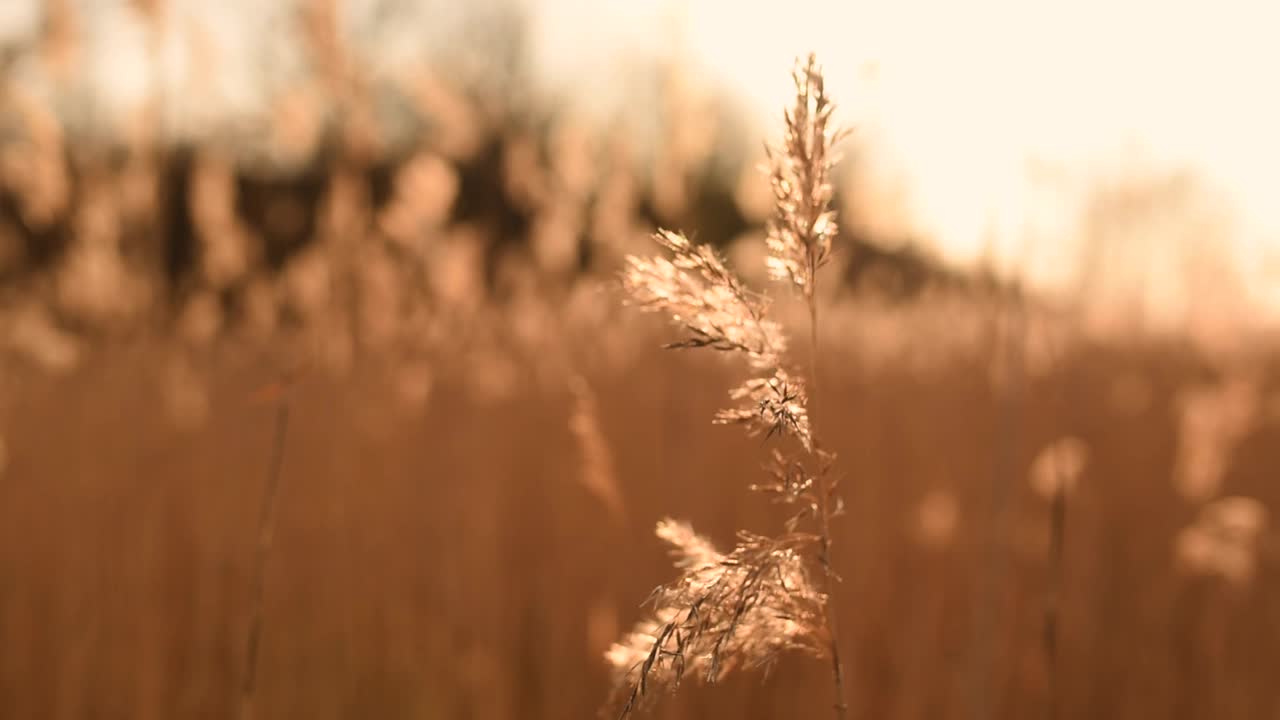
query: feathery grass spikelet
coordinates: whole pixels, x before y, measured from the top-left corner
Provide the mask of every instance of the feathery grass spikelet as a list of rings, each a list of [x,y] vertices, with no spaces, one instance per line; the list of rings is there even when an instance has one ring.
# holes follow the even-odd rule
[[[823,76],[814,55],[810,54],[803,66],[798,63],[792,74],[797,89],[792,107],[784,111],[784,142],[778,147],[765,146],[769,161],[770,182],[775,200],[774,212],[769,222],[766,240],[769,256],[766,262],[771,278],[791,282],[808,298],[812,298],[815,273],[829,260],[833,239],[837,233],[835,214],[830,208],[833,191],[830,181],[830,171],[837,158],[830,149],[845,133],[829,125],[834,106],[826,94]]]
[[[817,536],[793,533],[775,539],[742,532],[734,551],[724,555],[686,524],[667,519],[657,525],[657,534],[671,544],[682,574],[676,581],[657,589],[650,599],[654,612],[605,655],[614,669],[616,691],[624,697],[622,715],[629,715],[653,690],[677,688],[687,672],[710,683],[731,669],[769,667],[783,651],[798,650],[821,657],[825,649],[824,616],[825,596],[815,588],[805,558],[808,547],[819,541]]]
[[[639,306],[647,310],[667,312],[688,334],[687,338],[667,346],[674,348],[709,347],[716,350],[745,353],[755,368],[775,368],[786,349],[786,340],[779,325],[765,318],[768,306],[767,299],[748,290],[710,247],[692,244],[683,234],[663,229],[652,236],[655,241],[672,254],[671,260],[664,257],[642,258],[629,255],[623,275],[623,287]]]
[[[605,655],[614,670],[615,694],[622,702],[621,717],[629,716],[654,688],[676,689],[687,670],[710,683],[732,668],[770,666],[782,651],[799,650],[832,660],[836,717],[844,717],[842,667],[829,598],[837,578],[831,566],[829,520],[841,510],[829,472],[835,456],[819,448],[811,424],[805,383],[785,368],[786,339],[781,327],[767,317],[768,299],[746,288],[710,247],[695,245],[680,233],[662,229],[652,237],[671,257],[627,258],[621,283],[633,301],[644,310],[665,312],[686,334],[667,348],[705,348],[743,355],[754,375],[729,393],[736,405],[715,414],[714,423],[743,425],[748,433],[795,438],[804,454],[786,455],[775,450],[771,484],[751,487],[800,508],[785,523],[785,533],[775,538],[741,532],[734,550],[722,554],[685,524],[663,520],[656,533],[673,546],[680,578],[655,590],[650,600],[654,612]],[[773,278],[788,280],[805,295],[815,328],[814,274],[828,259],[836,230],[829,179],[833,134],[827,129],[833,107],[826,96],[820,70],[812,56],[795,71],[796,103],[786,113],[785,143],[770,153],[776,208],[769,224],[767,265]],[[827,592],[820,591],[808,572],[811,566],[821,568]],[[814,526],[814,532],[800,532],[802,521]],[[810,337],[816,349],[816,328]]]
[[[812,449],[812,437],[807,408],[807,395],[802,381],[790,375],[783,369],[777,367],[771,377],[750,379],[730,393],[731,398],[738,401],[749,401],[744,405],[719,411],[713,421],[720,424],[744,424],[749,434],[790,435],[798,439],[807,451]]]

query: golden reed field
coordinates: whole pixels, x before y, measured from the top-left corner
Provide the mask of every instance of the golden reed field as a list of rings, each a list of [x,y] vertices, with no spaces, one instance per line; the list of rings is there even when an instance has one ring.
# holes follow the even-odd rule
[[[370,72],[340,30],[338,3],[300,3],[292,36],[310,64],[242,127],[179,133],[158,94],[102,128],[77,111],[91,14],[75,3],[44,3],[38,33],[7,51],[0,87],[0,711],[2,718],[889,718],[1280,718],[1280,542],[1272,510],[1280,505],[1280,355],[1274,337],[1243,322],[1156,330],[1080,298],[1050,301],[1005,272],[954,269],[901,238],[879,237],[858,213],[864,187],[843,181],[842,163],[857,163],[856,137],[812,56],[797,59],[785,116],[765,155],[730,151],[739,129],[691,92],[677,64],[645,68],[648,130],[580,122],[520,93],[521,69],[498,51],[482,78],[425,63],[389,75]],[[1098,199],[1095,222],[1117,237],[1167,218],[1168,195],[1141,185]],[[128,6],[160,48],[166,2]],[[216,73],[216,52],[193,55]]]

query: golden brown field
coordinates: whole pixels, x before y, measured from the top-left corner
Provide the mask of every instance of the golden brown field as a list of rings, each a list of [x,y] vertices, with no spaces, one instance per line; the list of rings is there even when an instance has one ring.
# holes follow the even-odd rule
[[[697,519],[700,528],[723,541],[738,527],[769,528],[769,507],[741,490],[764,456],[761,445],[703,420],[718,404],[727,374],[714,364],[642,350],[625,369],[588,373],[618,484],[621,515],[583,485],[581,448],[568,428],[572,399],[563,388],[540,387],[518,366],[518,391],[483,400],[457,379],[439,380],[425,409],[407,412],[386,390],[378,367],[363,367],[345,379],[304,378],[292,394],[277,545],[270,563],[260,684],[261,717],[588,717],[608,695],[601,652],[639,614],[638,601],[670,572],[649,527],[664,514]],[[834,353],[827,361],[828,419],[850,510],[837,529],[855,717],[1038,717],[1046,706],[1048,676],[1041,643],[1047,579],[1048,507],[1026,480],[1036,450],[1063,434],[1078,436],[1089,448],[1089,463],[1067,505],[1058,677],[1062,717],[1268,717],[1277,707],[1269,671],[1278,654],[1274,546],[1250,582],[1179,573],[1174,540],[1197,512],[1170,484],[1179,437],[1174,406],[1179,388],[1219,381],[1186,347],[1150,343],[1121,349],[1085,348],[1070,353],[1054,371],[1001,392],[992,388],[987,354],[955,357],[925,372],[900,366],[864,372]],[[273,408],[250,398],[269,375],[245,362],[214,363],[208,420],[197,430],[176,430],[155,387],[155,348],[113,349],[67,378],[10,377],[4,413],[8,454],[2,501],[0,704],[8,717],[227,717],[234,709],[248,606],[253,531],[271,443]],[[688,689],[660,707],[658,717],[820,717],[827,691],[822,663],[797,659],[766,683],[747,675],[710,689]],[[1251,496],[1274,508],[1277,422],[1273,402],[1239,442],[1218,492]],[[1274,363],[1262,386],[1274,394]]]
[[[839,639],[850,719],[1280,718],[1280,541],[1273,514],[1280,505],[1280,344],[1264,320],[1230,312],[1231,287],[1187,282],[1183,325],[1147,323],[1154,273],[1121,293],[1094,275],[1127,262],[1141,269],[1162,236],[1216,231],[1193,175],[1160,172],[1089,189],[1078,245],[1087,271],[1073,293],[1041,294],[993,256],[975,268],[948,265],[903,229],[891,190],[870,185],[857,130],[838,150],[851,168],[813,182],[814,210],[785,208],[790,178],[776,163],[814,148],[774,144],[771,176],[756,172],[765,155],[730,99],[689,80],[679,59],[636,61],[629,117],[588,120],[529,88],[520,5],[493,0],[457,42],[488,49],[476,58],[423,55],[380,65],[379,43],[346,28],[341,2],[309,0],[277,12],[282,60],[247,63],[272,78],[258,109],[220,124],[154,86],[117,115],[94,114],[94,26],[118,21],[147,41],[143,67],[161,76],[172,32],[183,36],[187,73],[222,79],[217,34],[195,22],[173,31],[166,1],[127,4],[125,21],[70,2],[35,3],[39,24],[0,51],[0,718],[406,718],[584,718],[619,714],[607,653],[650,610],[643,599],[678,574],[653,528],[666,516],[687,522],[727,550],[740,530],[778,534],[789,512],[750,490],[779,441],[710,422],[747,373],[721,356],[660,349],[678,338],[659,320],[624,305],[626,256],[658,253],[650,234],[668,227],[714,247],[749,287],[767,288],[796,357],[746,349],[755,370],[806,366],[809,312],[821,312],[810,411],[834,463],[845,512],[831,520]],[[796,652],[765,673],[733,671],[711,686],[689,679],[637,718],[830,718],[832,664]],[[811,304],[764,273],[786,221],[809,233],[792,250],[834,247]],[[791,112],[810,107],[811,63]],[[839,226],[816,220],[831,201]],[[819,123],[814,147],[836,136]]]

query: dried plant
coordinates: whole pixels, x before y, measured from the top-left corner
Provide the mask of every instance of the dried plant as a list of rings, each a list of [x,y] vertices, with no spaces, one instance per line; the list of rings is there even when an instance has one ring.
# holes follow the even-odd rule
[[[642,309],[667,313],[685,334],[667,348],[707,348],[741,356],[754,375],[729,394],[735,404],[715,414],[714,422],[743,424],[749,433],[794,440],[800,449],[789,453],[775,448],[768,471],[771,481],[751,488],[794,508],[779,537],[740,532],[734,550],[724,554],[686,525],[666,519],[657,525],[657,534],[672,545],[682,576],[652,593],[653,613],[605,655],[613,668],[622,717],[629,716],[655,688],[675,689],[687,671],[711,683],[733,668],[770,667],[784,650],[797,650],[831,660],[838,718],[845,715],[843,680],[833,596],[837,579],[832,569],[830,519],[841,511],[831,471],[835,456],[821,448],[814,431],[806,382],[787,368],[787,340],[780,325],[768,318],[769,299],[747,288],[711,248],[693,244],[681,233],[661,230],[653,238],[671,257],[628,258],[622,279],[630,298]],[[770,151],[770,175],[776,203],[767,238],[769,275],[793,286],[808,302],[811,325],[810,387],[816,382],[817,308],[814,289],[817,270],[828,260],[836,228],[829,175],[834,157],[830,149],[839,134],[828,128],[833,106],[825,93],[821,71],[812,55],[795,70],[796,102],[784,114],[786,130],[783,145]],[[821,583],[810,577],[813,567],[821,568]]]
[[[625,510],[622,496],[614,466],[614,460],[602,428],[595,393],[582,375],[575,373],[569,377],[569,388],[573,404],[568,426],[579,452],[582,472],[581,485],[601,503],[612,519],[620,524],[625,522]]]
[[[689,333],[686,339],[669,344],[667,348],[686,348],[709,347],[716,350],[745,353],[753,367],[764,369],[776,368],[787,345],[779,325],[764,318],[768,307],[766,299],[748,290],[709,246],[694,246],[687,238],[676,232],[662,230],[654,235],[654,241],[672,253],[673,259],[628,257],[622,283],[630,295],[642,308],[666,312]]]
[[[766,264],[772,277],[790,282],[802,291],[807,299],[812,297],[816,271],[828,261],[837,228],[834,212],[829,208],[833,191],[828,177],[835,158],[830,149],[843,133],[830,127],[829,122],[834,106],[826,94],[821,71],[811,55],[807,63],[797,66],[793,74],[796,90],[794,105],[784,112],[785,127],[784,142],[778,147],[765,146],[770,162],[770,181],[775,199],[774,211],[770,221],[766,241],[770,254]]]
[[[1071,494],[1078,484],[1079,479],[1088,463],[1089,453],[1089,446],[1075,436],[1066,436],[1058,439],[1042,448],[1033,460],[1029,473],[1029,482],[1034,492],[1043,499],[1052,500],[1058,493]]]
[[[1213,496],[1220,488],[1236,449],[1247,435],[1256,420],[1259,393],[1258,380],[1246,371],[1234,370],[1220,383],[1190,387],[1183,390],[1176,406],[1179,436],[1174,468],[1174,485],[1178,492],[1187,499],[1202,502]]]
[[[245,639],[244,667],[240,685],[239,720],[250,720],[254,717],[258,669],[265,614],[264,607],[268,566],[273,548],[290,409],[288,391],[296,378],[282,378],[271,394],[277,395],[277,410],[269,470],[263,494],[257,530],[257,542],[255,550],[250,616]]]
[[[827,643],[823,614],[826,598],[811,579],[805,557],[818,538],[793,531],[777,539],[741,532],[737,546],[726,556],[686,524],[668,519],[658,523],[657,534],[671,545],[682,575],[677,582],[658,588],[651,598],[655,613],[609,650],[606,656],[615,669],[615,686],[627,693],[621,714],[628,715],[653,685],[676,688],[687,671],[712,683],[724,672],[739,667],[769,667],[784,650],[799,650],[821,656]]]
[[[1175,540],[1175,554],[1180,565],[1186,570],[1196,574],[1220,577],[1235,585],[1247,585],[1254,577],[1258,560],[1260,540],[1268,524],[1268,514],[1266,508],[1254,498],[1232,496],[1215,500],[1203,506],[1196,520],[1181,531]]]

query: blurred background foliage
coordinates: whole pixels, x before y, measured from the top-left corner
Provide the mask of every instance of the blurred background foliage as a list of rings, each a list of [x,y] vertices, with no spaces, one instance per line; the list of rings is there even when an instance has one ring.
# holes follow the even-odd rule
[[[47,367],[70,367],[86,342],[138,333],[173,335],[196,347],[227,337],[262,339],[300,333],[321,337],[340,366],[358,345],[411,344],[454,334],[436,326],[450,316],[533,294],[564,293],[615,268],[621,254],[643,247],[647,233],[659,225],[687,227],[701,240],[722,246],[757,237],[770,199],[750,146],[759,146],[741,102],[709,88],[673,56],[637,54],[618,75],[625,103],[583,111],[531,68],[527,8],[519,2],[489,0],[461,12],[445,4],[312,2],[210,7],[177,3],[50,3],[32,6],[25,33],[11,30],[4,43],[0,264],[4,315],[11,343]],[[985,286],[991,283],[946,270],[919,249],[894,237],[880,243],[853,218],[844,245],[846,288],[866,286],[895,301],[916,296],[929,286]]]
[[[638,601],[670,571],[649,529],[664,513],[691,519],[718,541],[777,520],[742,491],[766,449],[704,424],[731,384],[721,364],[661,354],[656,324],[620,306],[612,272],[661,225],[719,246],[745,278],[763,284],[761,232],[770,204],[760,141],[772,132],[743,95],[699,72],[678,12],[655,11],[614,53],[613,34],[592,35],[586,5],[392,0],[200,3],[174,0],[13,0],[0,3],[0,697],[4,717],[227,718],[238,693],[256,518],[277,401],[295,408],[285,451],[278,548],[269,570],[259,703],[261,717],[587,717],[608,696],[603,651],[639,614]],[[839,532],[855,715],[888,718],[1029,717],[1056,706],[1060,717],[1273,717],[1280,704],[1268,669],[1280,662],[1276,537],[1267,514],[1277,503],[1280,373],[1267,316],[1221,241],[1233,233],[1232,199],[1209,179],[1176,163],[1146,163],[1075,186],[1054,163],[1030,163],[1030,174],[1078,202],[1068,254],[1080,270],[1044,293],[1030,262],[1059,266],[1060,246],[1028,224],[1027,268],[993,236],[967,265],[911,222],[912,198],[881,174],[877,129],[840,94],[854,129],[836,191],[842,234],[823,288],[823,420],[842,459],[849,512]],[[810,717],[826,710],[823,667],[797,662],[763,685],[749,677],[661,705],[659,717]],[[986,157],[939,155],[959,198]],[[1067,508],[1067,541],[1057,562],[1048,553],[1055,508]],[[1045,659],[1044,614],[1054,602],[1060,627],[1055,662]],[[596,49],[597,66],[553,46],[570,41]],[[570,34],[545,32],[577,12],[587,17]],[[801,17],[822,38],[847,29]],[[776,310],[786,320],[798,309],[783,293]],[[920,122],[948,129],[952,117],[929,114]]]

